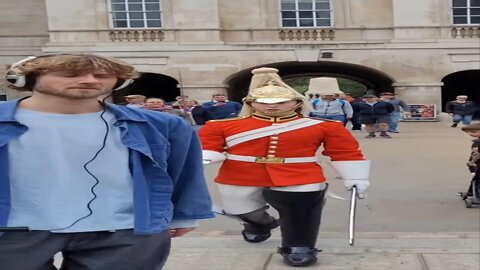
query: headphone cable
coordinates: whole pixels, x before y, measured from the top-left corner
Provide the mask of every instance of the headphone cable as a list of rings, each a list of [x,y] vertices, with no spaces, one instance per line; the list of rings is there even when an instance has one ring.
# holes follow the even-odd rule
[[[83,168],[95,181],[94,185],[91,186],[90,191],[93,196],[87,204],[87,208],[89,212],[88,214],[78,219],[68,226],[61,228],[53,229],[49,231],[65,230],[72,227],[82,220],[86,219],[93,214],[93,209],[92,211],[91,205],[97,197],[97,195],[94,190],[96,186],[100,183],[99,179],[89,170],[87,166],[97,158],[101,151],[105,149],[107,140],[109,133],[109,127],[108,123],[104,117],[106,110],[105,101],[111,95],[108,95],[101,101],[103,109],[100,116],[105,126],[106,130],[101,146],[90,160],[86,162],[83,166]]]

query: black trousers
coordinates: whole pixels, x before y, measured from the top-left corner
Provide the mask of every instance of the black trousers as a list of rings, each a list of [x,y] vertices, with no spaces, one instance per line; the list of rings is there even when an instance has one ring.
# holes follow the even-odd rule
[[[168,230],[156,234],[144,235],[134,235],[132,230],[120,230],[113,232],[53,233],[47,231],[15,232],[4,233],[0,238],[0,270],[57,270],[53,265],[53,258],[56,253],[62,252],[64,258],[60,269],[66,270],[161,270],[169,254],[171,241]]]
[[[359,113],[353,113],[352,118],[350,120],[352,124],[352,125],[351,129],[354,130],[361,130],[361,123],[359,121]]]

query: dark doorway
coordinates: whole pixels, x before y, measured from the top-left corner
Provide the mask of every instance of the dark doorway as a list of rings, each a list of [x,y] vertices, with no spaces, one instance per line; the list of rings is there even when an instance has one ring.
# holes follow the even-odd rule
[[[178,87],[178,81],[171,77],[165,75],[153,73],[142,73],[140,78],[136,79],[133,83],[126,88],[115,92],[113,96],[113,101],[116,103],[124,103],[123,97],[127,95],[136,94],[143,95],[147,97],[155,97],[165,99],[167,102],[175,100],[175,97],[180,95],[180,90]]]
[[[288,79],[298,77],[319,77],[323,76],[343,78],[355,81],[363,85],[373,93],[377,93],[386,91],[391,92],[395,92],[391,84],[395,81],[390,76],[380,71],[367,67],[359,65],[347,63],[327,61],[321,61],[317,62],[288,62],[274,63],[262,65],[264,67],[270,67],[277,68],[282,79]],[[252,75],[251,70],[262,66],[258,66],[238,72],[227,78],[226,83],[229,87],[228,92],[228,97],[230,100],[239,101],[247,94],[250,81]]]
[[[469,70],[456,72],[448,75],[443,78],[442,81],[444,84],[442,87],[442,111],[445,111],[445,104],[450,101],[455,100],[456,96],[461,95],[467,95],[469,100],[480,103],[480,69],[478,70]],[[478,118],[477,114],[475,118]]]

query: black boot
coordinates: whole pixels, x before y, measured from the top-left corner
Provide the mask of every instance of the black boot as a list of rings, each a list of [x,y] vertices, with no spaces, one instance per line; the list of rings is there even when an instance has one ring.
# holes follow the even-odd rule
[[[320,224],[322,210],[324,203],[325,190],[312,192],[284,192],[267,189],[263,192],[264,197],[268,203],[278,211],[280,215],[280,224],[282,239],[282,247],[277,250],[283,257],[286,264],[293,266],[306,266],[314,264],[317,260],[316,255],[318,251],[315,246]]]
[[[265,241],[271,237],[271,230],[279,226],[278,220],[269,215],[266,211],[269,207],[267,206],[252,212],[244,214],[236,215],[239,218],[244,221],[244,230],[242,230],[242,235],[245,241],[252,243],[257,243]]]
[[[242,230],[242,235],[245,241],[252,243],[257,243],[265,241],[271,237],[271,230],[279,226],[279,224],[277,220],[276,220],[269,224],[265,224],[259,225],[261,224],[244,223],[244,230]]]

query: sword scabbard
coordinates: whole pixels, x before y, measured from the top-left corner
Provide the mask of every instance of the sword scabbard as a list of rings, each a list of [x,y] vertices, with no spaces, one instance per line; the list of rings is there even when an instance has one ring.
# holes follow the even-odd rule
[[[355,224],[356,204],[357,196],[357,187],[355,186],[354,185],[351,191],[350,205],[349,218],[349,245],[353,246],[354,244]]]

